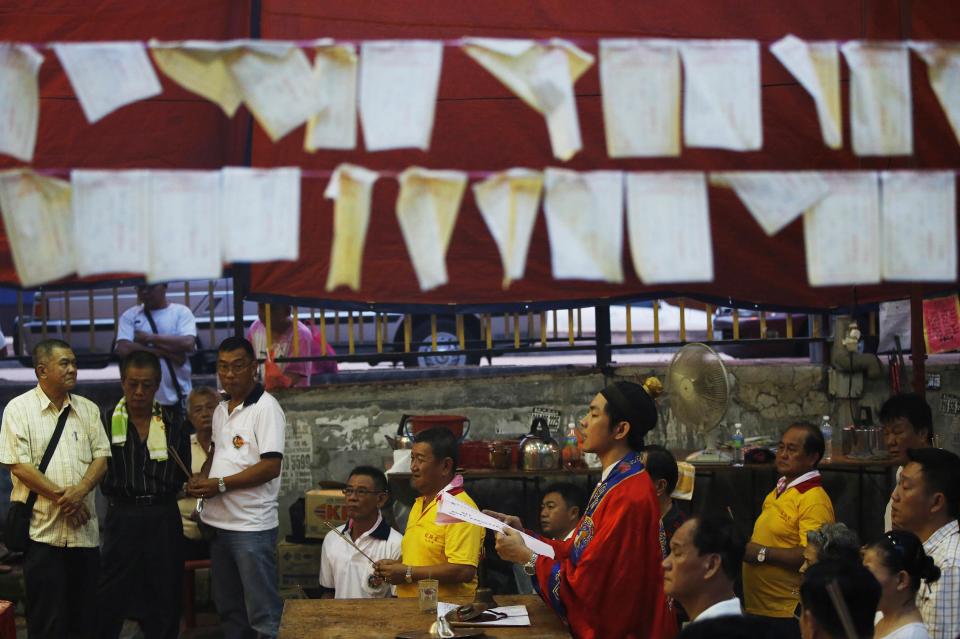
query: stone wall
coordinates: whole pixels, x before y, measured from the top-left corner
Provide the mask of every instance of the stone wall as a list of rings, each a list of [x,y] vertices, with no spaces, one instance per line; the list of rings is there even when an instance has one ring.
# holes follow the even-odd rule
[[[401,370],[395,375],[380,375],[375,381],[341,378],[337,384],[284,392],[278,396],[287,414],[288,437],[311,449],[311,474],[285,478],[284,508],[296,498],[309,481],[344,480],[350,469],[359,464],[381,465],[392,455],[384,435],[394,434],[402,414],[449,413],[467,415],[471,420],[470,439],[489,439],[528,431],[532,407],[548,406],[562,411],[564,425],[568,418],[582,415],[592,396],[608,381],[623,379],[639,381],[652,374],[663,377],[666,366],[615,368],[607,379],[597,368],[573,367],[532,370],[483,369],[412,379]],[[817,364],[735,364],[728,367],[732,383],[731,403],[724,422],[731,425],[739,420],[746,436],[769,435],[774,437],[792,420],[818,421],[823,414],[831,414],[836,422],[848,422],[849,402],[828,398],[826,372]],[[876,517],[887,500],[889,483],[875,477],[862,482],[853,476],[836,476],[827,482],[835,487],[837,511],[850,515],[859,508],[871,522],[849,521],[871,527],[880,525]],[[938,410],[941,392],[960,394],[960,365],[927,365],[930,372],[941,374],[942,391],[927,395],[935,414],[935,428],[943,434],[943,446],[960,451],[957,418],[944,415]],[[663,422],[648,441],[683,450],[702,448],[704,440],[693,428],[679,424],[663,406]],[[861,405],[872,406],[875,417],[890,388],[886,378],[867,381]],[[518,497],[512,484],[475,489],[501,499]],[[736,493],[741,489],[725,480],[714,487],[724,493]],[[754,504],[744,502],[739,516],[749,517]],[[529,514],[534,512],[530,503],[515,504]],[[711,436],[730,435],[721,428]],[[760,499],[769,487],[759,492]]]

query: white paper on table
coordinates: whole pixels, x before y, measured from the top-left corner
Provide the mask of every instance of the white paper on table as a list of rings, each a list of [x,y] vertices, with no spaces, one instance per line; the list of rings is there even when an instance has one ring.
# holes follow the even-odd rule
[[[814,100],[824,143],[831,149],[842,149],[842,118],[840,86],[839,52],[837,43],[833,41],[806,42],[791,34],[770,45],[770,51],[797,80]]]
[[[879,188],[877,176],[874,172],[851,171],[847,172],[822,172],[822,176],[830,188],[830,192],[804,214],[804,238],[808,280],[811,286],[863,284],[877,284],[880,280],[880,254],[881,250]]]
[[[544,45],[531,40],[483,38],[464,38],[462,47],[465,52],[505,85],[527,104],[545,117],[554,157],[562,161],[568,160],[582,148],[582,143],[573,85],[593,63],[594,57],[568,41],[554,38]]]
[[[402,148],[417,148],[428,151],[431,140],[442,61],[443,45],[440,41],[364,41],[361,46],[360,79],[360,114],[367,151],[375,151]]]
[[[880,173],[881,195],[882,278],[891,281],[954,281],[957,276],[957,247],[955,174],[951,171],[889,171]]]
[[[150,282],[198,279],[218,279],[222,273],[220,242],[220,171],[150,171],[150,209],[148,225],[148,242],[150,249],[150,260],[145,279]]]
[[[543,185],[543,177],[540,172],[524,169],[512,169],[491,176],[473,186],[474,196],[481,214],[498,248],[504,273],[503,288],[508,288],[512,280],[523,279],[530,241],[539,207]]]
[[[144,273],[149,269],[148,223],[150,192],[150,172],[145,170],[108,171],[96,170],[75,170],[71,172],[73,224],[73,242],[76,259],[77,273],[80,277],[109,273]]]
[[[119,108],[131,103],[159,95],[162,89],[142,42],[96,42],[92,43],[56,43],[52,46],[66,73],[88,122],[93,123]]]
[[[933,89],[958,141],[960,141],[960,43],[912,42],[911,46],[925,62],[928,68],[928,78]]]
[[[515,627],[530,626],[531,624],[528,611],[525,605],[513,605],[511,606],[501,606],[489,609],[489,611],[504,614],[506,617],[493,621],[481,622],[471,622],[453,623],[454,628],[459,627],[485,627],[490,626]],[[459,604],[453,604],[445,602],[437,602],[437,613],[438,619],[445,616],[450,612],[458,608]]]
[[[275,142],[305,122],[319,111],[321,105],[311,66],[303,50],[298,47],[291,47],[283,56],[276,56],[271,53],[262,53],[255,50],[244,50],[242,54],[230,60],[228,67],[242,93],[246,104],[259,124],[264,128],[271,140]]]
[[[222,168],[221,248],[223,262],[258,262],[280,260],[296,260],[299,255],[300,223],[300,169],[295,167],[260,169],[237,167]]]
[[[881,155],[913,155],[912,104],[908,45],[903,42],[852,41],[843,44],[841,48],[851,72],[850,103],[850,114],[853,152],[859,156]]]
[[[39,113],[38,73],[44,57],[31,46],[20,44],[0,43],[0,153],[9,155],[25,162],[31,162],[33,158],[38,127]]]
[[[69,181],[40,176],[29,170],[17,169],[0,172],[0,208],[14,263],[21,286],[30,287],[60,279],[74,272],[76,268],[70,230],[72,225],[71,192]]]
[[[706,147],[745,151],[761,149],[762,143],[760,73],[759,44],[751,40],[689,40],[681,42],[680,48],[684,72],[684,116],[683,127],[685,144],[690,147]]]
[[[600,78],[607,152],[610,157],[635,157],[678,156],[680,152],[680,58],[676,42],[662,39],[601,39],[600,44]]]
[[[358,58],[353,44],[321,46],[317,46],[312,75],[320,101],[320,107],[308,121],[306,134],[304,140],[304,151],[313,152],[320,148],[329,149],[354,149],[357,144],[357,107],[356,103]]]
[[[342,163],[334,172],[324,194],[325,198],[335,200],[333,234],[326,290],[331,291],[342,284],[356,291],[360,289],[364,249],[369,223],[373,185],[378,177],[377,173],[361,167]]]
[[[705,174],[697,172],[645,172],[627,174],[627,222],[632,257],[635,270],[644,283],[650,284],[712,281],[714,276],[710,218]]]
[[[441,497],[437,512],[457,520],[469,523],[498,532],[503,532],[508,526],[499,520],[484,513],[451,495],[444,493]],[[522,531],[514,529],[522,536],[528,548],[539,555],[554,558],[555,554],[553,547],[539,539],[533,537]]]
[[[775,235],[825,195],[830,188],[819,172],[809,171],[792,172],[786,171],[750,171],[748,172],[718,172],[710,174],[710,184],[732,188],[768,236]]]
[[[410,167],[399,176],[400,189],[396,205],[396,213],[403,237],[421,289],[425,291],[447,283],[446,255],[467,181],[467,173],[459,171],[439,171]]]
[[[580,279],[620,283],[624,279],[622,263],[623,233],[623,173],[618,171],[576,172],[562,169],[546,168],[545,173],[544,211],[550,243],[552,272],[555,279]]]

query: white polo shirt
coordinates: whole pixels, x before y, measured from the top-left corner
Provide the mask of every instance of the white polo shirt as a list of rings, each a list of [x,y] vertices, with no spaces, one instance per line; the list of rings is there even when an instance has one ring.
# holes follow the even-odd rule
[[[257,464],[264,457],[278,456],[282,458],[285,433],[285,416],[278,402],[258,384],[243,403],[228,414],[228,401],[222,401],[215,410],[212,422],[212,438],[215,445],[212,464],[209,473],[210,478],[229,477]],[[200,518],[207,524],[217,528],[235,531],[256,531],[269,530],[278,526],[278,500],[280,476],[256,487],[228,491],[206,500]]]
[[[337,534],[330,532],[324,538],[322,549],[319,583],[325,588],[335,589],[335,599],[356,598],[377,598],[388,597],[392,594],[390,584],[385,582],[377,586],[371,585],[370,578],[373,573],[372,564]],[[374,527],[362,534],[355,542],[358,547],[371,558],[378,561],[382,559],[401,559],[402,534],[393,529],[379,516]],[[351,521],[338,529],[345,534],[350,536]]]

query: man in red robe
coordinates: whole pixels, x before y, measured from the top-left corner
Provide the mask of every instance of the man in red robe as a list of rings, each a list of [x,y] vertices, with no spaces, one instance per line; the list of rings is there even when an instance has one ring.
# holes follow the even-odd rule
[[[644,435],[657,424],[657,410],[653,399],[642,386],[629,382],[616,382],[596,395],[580,425],[584,450],[598,454],[603,465],[602,477],[572,538],[566,541],[543,540],[554,548],[555,558],[539,556],[528,548],[519,532],[507,528],[497,536],[496,550],[503,559],[524,565],[538,592],[568,624],[573,636],[578,639],[665,639],[674,637],[677,631],[674,612],[668,608],[663,586],[663,553],[658,503],[654,486],[640,459],[639,452],[644,444]],[[522,529],[521,521],[517,517],[486,511],[514,528]]]

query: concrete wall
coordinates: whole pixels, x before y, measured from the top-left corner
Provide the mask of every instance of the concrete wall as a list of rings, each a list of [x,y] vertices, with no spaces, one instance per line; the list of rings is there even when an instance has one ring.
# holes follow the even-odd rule
[[[664,377],[666,366],[647,367],[617,367],[608,378],[595,368],[574,367],[533,370],[478,369],[471,374],[455,373],[424,379],[382,377],[375,381],[343,380],[334,385],[287,391],[278,395],[288,418],[288,437],[303,449],[310,447],[310,475],[286,476],[283,508],[297,497],[309,481],[344,480],[350,469],[357,464],[381,465],[392,454],[384,436],[394,434],[402,414],[454,413],[471,418],[470,439],[489,439],[528,431],[532,407],[545,405],[562,411],[564,423],[583,414],[592,396],[608,381],[623,379],[639,381],[652,374]],[[775,437],[790,420],[818,421],[821,415],[831,414],[836,422],[848,422],[849,402],[828,398],[826,373],[819,365],[790,363],[736,364],[728,367],[732,382],[732,399],[725,421],[731,425],[739,420],[746,435],[769,435]],[[882,476],[838,475],[827,478],[838,510],[851,525],[877,529],[890,486]],[[929,372],[941,375],[942,390],[927,395],[935,413],[935,426],[945,447],[960,451],[960,430],[957,417],[945,415],[938,409],[942,392],[960,394],[960,366],[955,364],[928,365]],[[772,486],[773,476],[768,480],[752,480],[748,488],[727,477],[697,480],[701,496],[717,491],[713,496],[740,502],[738,517],[750,518],[759,501]],[[702,448],[704,439],[691,427],[680,425],[664,407],[662,424],[648,439],[649,443],[661,443],[676,450]],[[528,513],[534,512],[530,503],[521,503],[515,484],[484,482],[473,490],[491,506],[506,504]],[[875,415],[890,392],[887,378],[867,381],[861,405],[872,406]],[[729,435],[721,428],[711,436]],[[861,508],[865,519],[858,521]]]

